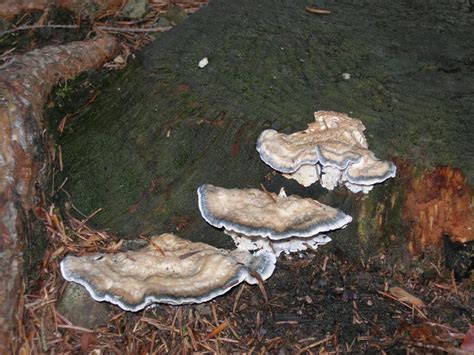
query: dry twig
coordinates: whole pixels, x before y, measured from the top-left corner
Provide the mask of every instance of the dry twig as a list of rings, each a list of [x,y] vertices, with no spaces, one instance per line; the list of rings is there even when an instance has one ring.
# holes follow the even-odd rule
[[[14,28],[0,32],[0,37],[5,35],[14,33],[22,31],[40,29],[48,28],[55,29],[76,29],[80,27],[77,25],[73,25],[51,24],[38,24],[36,25],[26,25]]]

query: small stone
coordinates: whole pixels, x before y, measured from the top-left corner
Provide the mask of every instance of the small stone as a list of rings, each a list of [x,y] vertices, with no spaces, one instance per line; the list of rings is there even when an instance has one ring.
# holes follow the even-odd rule
[[[58,303],[57,308],[58,312],[75,325],[78,326],[90,329],[94,329],[106,325],[112,313],[113,307],[109,303],[103,302],[98,302],[92,299],[87,290],[82,286],[75,283],[69,283],[66,287],[65,291]]]
[[[166,19],[175,24],[178,24],[185,20],[188,16],[186,12],[181,8],[179,6],[175,6],[169,10],[163,15]]]
[[[123,15],[131,19],[140,19],[148,12],[149,8],[148,0],[128,0],[127,3],[123,9],[122,12]]]
[[[204,303],[200,304],[197,304],[195,307],[196,311],[202,316],[208,316],[212,314],[212,310],[210,304],[208,303]]]

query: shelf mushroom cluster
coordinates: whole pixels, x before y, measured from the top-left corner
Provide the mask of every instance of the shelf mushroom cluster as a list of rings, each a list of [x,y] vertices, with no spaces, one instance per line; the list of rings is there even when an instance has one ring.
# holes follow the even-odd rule
[[[318,111],[314,114],[315,122],[309,123],[306,130],[287,135],[271,129],[263,131],[257,140],[257,149],[262,160],[274,169],[283,173],[285,177],[294,179],[306,187],[311,185],[319,180],[322,186],[332,191],[337,185],[344,185],[353,192],[359,192],[368,193],[376,184],[396,175],[396,166],[391,162],[377,159],[372,151],[368,150],[368,144],[363,133],[365,127],[360,120],[352,118],[345,114],[329,111]]]
[[[79,256],[68,256],[60,263],[61,273],[65,279],[83,285],[95,300],[111,302],[128,311],[137,311],[153,303],[181,304],[206,302],[226,292],[243,281],[252,284],[258,283],[257,278],[268,279],[273,273],[277,257],[281,254],[316,248],[331,241],[326,233],[346,226],[353,219],[341,211],[312,199],[286,195],[283,189],[277,194],[256,189],[228,189],[206,184],[198,188],[198,205],[202,216],[212,227],[221,228],[234,239],[237,249],[230,251],[216,248],[204,243],[196,243],[168,234],[152,237],[148,245],[138,250],[109,254],[98,254]],[[352,191],[368,193],[373,185],[395,175],[397,169],[393,163],[377,159],[369,149],[363,133],[365,128],[361,121],[340,113],[319,110],[315,115],[315,122],[309,124],[307,130],[287,135],[271,130],[263,131],[257,141],[257,149],[263,161],[289,178],[295,179],[306,187],[319,180],[324,187],[331,190],[341,183]]]

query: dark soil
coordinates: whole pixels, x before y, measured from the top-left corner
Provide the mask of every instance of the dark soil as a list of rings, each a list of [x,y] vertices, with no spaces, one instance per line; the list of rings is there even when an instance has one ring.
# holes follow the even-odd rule
[[[429,283],[422,283],[419,277],[404,275],[393,270],[390,266],[385,264],[383,255],[361,263],[355,264],[333,254],[326,255],[322,247],[314,259],[282,262],[273,278],[268,283],[269,292],[274,298],[273,319],[267,318],[262,326],[268,330],[268,337],[281,336],[288,341],[309,337],[318,340],[331,335],[335,337],[329,343],[324,345],[327,351],[365,353],[370,350],[382,349],[386,351],[406,348],[407,342],[421,340],[425,344],[440,345],[444,343],[434,335],[443,333],[442,325],[449,325],[464,332],[472,321],[472,314],[473,299],[466,290],[457,294],[446,292],[436,288],[433,280]],[[424,301],[427,307],[422,309],[429,319],[423,319],[419,313],[379,293],[394,286],[400,286]],[[429,328],[432,333],[425,339],[417,339],[414,329],[422,325]],[[324,272],[321,267],[328,256],[327,268]],[[436,282],[444,283],[437,278]]]
[[[404,354],[408,351],[415,353],[440,354],[458,349],[465,334],[474,320],[474,304],[472,282],[466,279],[459,283],[454,283],[448,270],[434,264],[435,273],[428,282],[422,275],[404,275],[386,263],[383,254],[359,263],[352,263],[342,257],[331,254],[323,247],[315,253],[299,257],[295,255],[280,259],[275,273],[265,284],[264,294],[257,286],[241,286],[226,295],[206,304],[175,307],[163,305],[136,313],[126,313],[111,305],[114,320],[107,323],[106,327],[98,328],[93,336],[94,342],[83,343],[84,333],[66,330],[61,337],[67,341],[56,348],[58,351],[67,349],[89,351],[95,348],[101,348],[112,353],[117,349],[126,348],[128,352],[187,353],[194,351],[226,353],[269,353],[282,354],[305,353],[349,353],[360,354],[375,353]],[[412,307],[408,301],[404,303],[391,298],[388,290],[393,287],[400,287],[421,300],[425,306],[417,309]],[[225,321],[229,325],[213,334]],[[121,338],[115,334],[124,334]]]

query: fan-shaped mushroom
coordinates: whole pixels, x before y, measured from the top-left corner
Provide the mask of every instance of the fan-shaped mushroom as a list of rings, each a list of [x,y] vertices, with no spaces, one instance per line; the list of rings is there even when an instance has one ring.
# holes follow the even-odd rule
[[[319,180],[324,187],[331,190],[339,184],[343,184],[352,191],[368,193],[374,185],[396,175],[396,166],[391,162],[377,159],[372,151],[368,150],[368,145],[363,133],[365,127],[360,120],[352,118],[345,114],[328,111],[319,111],[314,114],[315,122],[310,123],[306,130],[287,135],[270,129],[262,132],[257,141],[257,149],[262,160],[274,169],[283,173],[287,177],[294,178],[306,187]]]
[[[99,254],[80,256],[67,256],[61,263],[61,273],[66,280],[75,282],[84,286],[95,300],[112,302],[127,311],[137,311],[152,303],[166,303],[174,305],[205,302],[225,293],[232,288],[243,281],[253,284],[258,282],[252,275],[255,271],[264,280],[272,275],[275,265],[276,258],[272,253],[261,252],[253,255],[246,251],[238,250],[230,251],[219,249],[203,243],[194,243],[171,234],[152,237],[149,245],[139,250],[112,254]]]
[[[223,228],[233,237],[237,244],[248,249],[247,245],[254,245],[258,248],[269,249],[264,246],[269,243],[275,245],[274,252],[277,254],[305,249],[305,242],[314,247],[327,242],[327,238],[322,238],[321,233],[345,227],[353,219],[337,209],[322,204],[315,200],[294,195],[289,197],[284,193],[277,194],[255,189],[227,189],[210,185],[203,185],[198,188],[198,196],[199,208],[204,219],[210,224],[218,228]],[[238,238],[248,238],[244,240]]]

